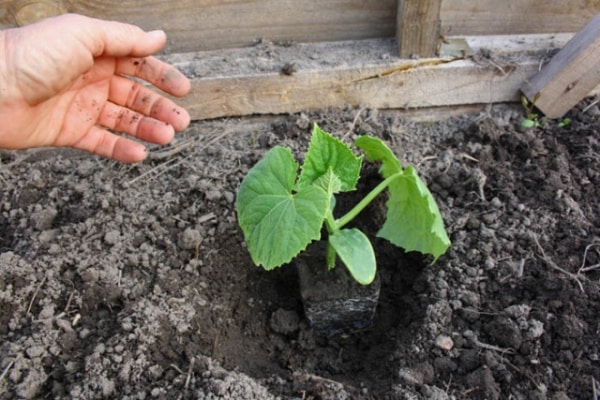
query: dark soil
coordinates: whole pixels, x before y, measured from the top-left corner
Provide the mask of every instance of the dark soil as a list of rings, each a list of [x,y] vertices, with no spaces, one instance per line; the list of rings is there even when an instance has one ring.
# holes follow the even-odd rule
[[[147,163],[124,165],[75,152],[54,150],[0,153],[0,398],[229,399],[600,399],[600,112],[591,99],[570,113],[571,125],[560,129],[554,120],[534,130],[520,130],[521,108],[497,105],[479,113],[437,120],[417,121],[404,119],[402,112],[331,110],[299,115],[196,122],[168,148],[155,149]],[[385,139],[406,164],[415,165],[437,199],[453,245],[436,264],[416,253],[405,254],[386,243],[377,243],[381,294],[372,327],[332,337],[318,336],[304,318],[296,270],[291,264],[269,272],[254,266],[246,250],[234,210],[235,192],[246,172],[275,144],[291,146],[298,155],[306,148],[312,122],[349,141],[357,134],[369,133]],[[375,209],[362,222],[375,230],[382,214]]]

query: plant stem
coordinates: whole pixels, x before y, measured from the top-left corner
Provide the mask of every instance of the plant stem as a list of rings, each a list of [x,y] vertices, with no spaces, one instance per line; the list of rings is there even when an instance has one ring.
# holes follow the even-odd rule
[[[348,212],[343,216],[336,221],[335,220],[335,225],[334,230],[338,230],[354,219],[359,213],[363,210],[384,190],[391,184],[391,182],[402,175],[401,171],[387,178],[379,184],[373,189],[357,204]]]
[[[327,231],[330,235],[338,231],[339,231],[339,227],[338,227],[332,212],[330,208],[327,213],[325,217],[325,224]]]
[[[327,213],[325,219],[325,225],[327,229],[329,235],[333,235],[335,233],[339,231],[335,220],[333,215],[332,208],[330,208]],[[337,255],[335,250],[328,240],[327,246],[326,257],[326,264],[328,269],[333,269],[335,265],[335,261]]]
[[[326,263],[329,270],[333,269],[335,267],[335,263],[336,257],[337,255],[335,250],[329,241],[328,240],[327,246]]]

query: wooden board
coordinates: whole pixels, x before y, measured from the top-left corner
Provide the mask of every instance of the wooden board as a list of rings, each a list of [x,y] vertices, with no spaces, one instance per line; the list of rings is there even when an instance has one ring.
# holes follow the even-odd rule
[[[442,34],[447,35],[509,35],[535,33],[577,32],[595,15],[600,12],[600,0],[520,0],[516,1],[482,0],[442,0],[441,10]]]
[[[85,0],[57,1],[43,0],[35,2],[27,0],[0,0],[0,21],[5,25],[16,24],[19,11],[28,6],[28,13],[35,17],[35,8],[42,9],[41,13],[59,9],[105,19],[111,19],[136,24],[146,29],[163,29],[170,35],[166,53],[170,53],[245,46],[251,45],[261,38],[272,41],[288,41],[305,42],[347,40],[394,36],[396,21],[396,0],[379,0],[375,1],[353,0],[180,0],[173,1],[155,0]]]
[[[225,2],[218,0],[179,0],[172,2],[157,0],[117,0],[103,1],[77,0],[71,2],[68,11],[104,18],[122,20],[153,29],[162,26],[173,34],[173,51],[182,51],[183,47],[196,50],[243,46],[258,38],[279,41],[291,40],[301,42],[345,40],[395,36],[397,0],[380,0],[368,2],[361,0],[230,0]],[[442,0],[440,11],[443,35],[490,35],[540,33],[576,32],[592,17],[600,11],[600,0],[520,0],[507,3],[495,0]]]
[[[433,57],[437,55],[440,32],[440,12],[441,0],[399,0],[397,14],[397,38],[400,57],[404,58],[425,57]]]
[[[523,92],[531,102],[549,118],[560,118],[585,97],[595,87],[600,83],[600,13],[585,25],[541,70],[523,84]]]
[[[435,17],[436,6],[440,9],[441,32],[445,35],[486,35],[538,33],[576,32],[591,18],[600,11],[600,0],[523,0],[515,1],[481,0],[379,0],[375,1],[351,0],[179,0],[172,1],[155,0],[0,0],[0,29],[58,13],[73,12],[100,18],[117,20],[137,24],[146,29],[165,29],[170,39],[164,53],[172,53],[247,46],[261,38],[277,42],[289,41],[304,42],[348,40],[396,36],[397,17],[398,2],[408,2],[412,10],[428,16],[427,21]],[[433,32],[432,27],[417,17],[418,24],[413,24],[409,37],[426,37],[429,44]],[[428,12],[422,13],[424,3]]]
[[[522,64],[503,77],[492,66],[486,69],[480,68],[468,61],[461,60],[444,64],[413,63],[399,62],[387,68],[375,67],[300,73],[288,78],[275,75],[263,75],[232,78],[218,78],[193,80],[193,93],[181,102],[188,108],[193,119],[202,119],[242,115],[288,113],[329,107],[364,106],[375,108],[411,108],[501,102],[517,100],[519,88],[524,79],[535,71],[537,64],[535,60]]]
[[[239,70],[229,63],[230,70],[202,65],[211,59],[211,53],[178,55],[169,59],[189,75],[192,70],[192,94],[179,102],[188,107],[193,119],[202,119],[244,115],[288,113],[328,107],[363,106],[385,109],[390,108],[413,108],[518,101],[522,83],[537,72],[544,52],[536,54],[531,51],[565,44],[553,34],[544,39],[540,36],[528,37],[466,38],[471,44],[484,43],[493,58],[477,57],[470,59],[430,59],[408,60],[390,56],[391,42],[368,41],[343,44],[338,43],[333,49],[322,43],[298,45],[284,49],[296,57],[297,71],[290,76],[281,73],[277,67],[287,60],[285,56],[264,64],[274,66],[271,72],[267,69],[257,72],[257,66],[251,62],[259,56],[247,50],[231,50],[231,55],[220,51],[214,57],[236,60],[236,65],[253,65],[254,72]],[[332,59],[304,60],[301,55],[329,55]],[[278,49],[271,48],[268,53],[276,56]],[[571,36],[563,35],[561,40],[566,41]],[[365,47],[364,54],[357,46]],[[378,57],[376,49],[381,46]],[[210,70],[217,73],[210,76]]]

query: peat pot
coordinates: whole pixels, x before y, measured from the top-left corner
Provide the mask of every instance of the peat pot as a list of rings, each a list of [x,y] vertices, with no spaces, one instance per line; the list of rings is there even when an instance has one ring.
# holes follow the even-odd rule
[[[325,260],[326,243],[319,242],[310,245],[308,249],[296,258],[295,263],[298,269],[300,292],[306,317],[316,333],[327,336],[337,335],[362,330],[371,326],[380,294],[380,280],[378,274],[370,285],[362,285],[355,281],[343,264],[338,260],[334,269],[328,271]]]

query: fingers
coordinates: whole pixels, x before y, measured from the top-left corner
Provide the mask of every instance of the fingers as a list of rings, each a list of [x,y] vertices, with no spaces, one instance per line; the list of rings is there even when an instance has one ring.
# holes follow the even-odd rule
[[[131,58],[127,57],[117,59],[116,63],[115,72],[119,74],[127,75],[139,78],[170,94],[180,97],[185,95],[190,91],[191,85],[189,80],[179,71],[174,67],[153,57],[137,58]]]
[[[100,114],[98,118],[98,124],[111,130],[121,132],[137,138],[143,141],[163,145],[168,143],[173,139],[175,132],[173,126],[168,123],[146,116],[132,110],[107,102]]]
[[[187,111],[169,99],[138,83],[124,76],[114,75],[108,83],[108,89],[107,100],[97,116],[95,126],[80,140],[73,147],[123,162],[140,162],[147,156],[145,147],[140,143],[112,134],[108,130],[121,132],[146,142],[163,145],[168,143],[173,139],[175,132],[185,129],[190,124],[190,117]]]
[[[142,144],[111,132],[108,129],[127,134],[142,141],[163,145],[168,143],[173,139],[175,132],[173,126],[168,123],[149,117],[132,110],[107,101],[99,114],[95,125],[91,126],[76,142],[68,143],[71,147],[123,162],[138,162],[144,160],[147,156],[147,148]]]
[[[108,102],[99,119],[105,121],[102,125],[109,129],[126,133],[143,141],[163,145],[168,143],[173,139],[175,132],[171,125],[141,115],[130,110]],[[143,161],[147,156],[147,148],[142,144],[115,134],[100,126],[94,125],[71,147],[123,162],[133,163]]]
[[[145,146],[132,140],[113,134],[102,128],[93,125],[90,130],[76,143],[71,147],[82,150],[121,162],[131,163],[143,161],[147,156],[147,150]]]
[[[168,123],[178,132],[184,129],[190,124],[190,117],[187,111],[170,100],[146,87],[129,79],[119,76],[115,76],[110,83],[108,98],[109,102],[125,107],[143,115],[148,116],[154,119]],[[105,125],[103,121],[99,121],[101,124],[113,128],[109,125]]]

